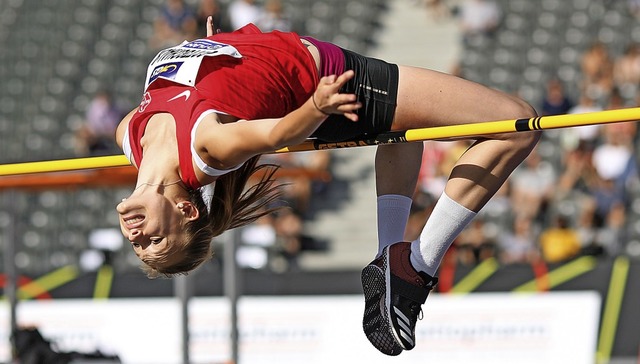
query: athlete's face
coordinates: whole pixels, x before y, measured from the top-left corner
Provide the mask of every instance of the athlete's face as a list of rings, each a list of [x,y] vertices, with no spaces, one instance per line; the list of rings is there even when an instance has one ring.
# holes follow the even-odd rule
[[[176,249],[185,239],[182,227],[189,219],[184,212],[184,206],[187,202],[177,204],[160,194],[131,196],[118,204],[116,209],[120,216],[120,222],[121,230],[125,238],[131,242],[134,252],[143,262],[156,261],[163,255],[162,264],[170,265],[180,260],[180,254],[167,254],[167,251],[177,252],[181,249]]]

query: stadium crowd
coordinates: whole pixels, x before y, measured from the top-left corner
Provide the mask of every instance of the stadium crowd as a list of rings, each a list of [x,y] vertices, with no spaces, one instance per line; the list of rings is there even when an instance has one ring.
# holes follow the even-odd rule
[[[541,259],[548,263],[561,263],[581,255],[612,256],[623,254],[628,239],[629,217],[637,191],[638,177],[635,143],[638,139],[637,126],[634,122],[562,129],[545,132],[542,143],[513,174],[502,189],[484,209],[475,220],[457,239],[451,254],[458,263],[473,265],[487,258],[497,258],[502,264],[533,263]],[[568,94],[568,86],[553,74],[539,85],[545,90],[543,100],[534,106],[540,115],[574,114],[638,106],[640,99],[640,55],[638,44],[630,42],[623,54],[615,55],[604,42],[593,39],[592,44],[580,55],[579,74],[572,88],[579,90],[577,95]],[[415,224],[421,226],[436,198],[441,192],[452,163],[463,153],[468,145],[464,142],[440,143],[426,142],[421,177],[414,201]],[[492,33],[501,26],[496,19],[503,13],[494,0],[467,0],[461,2],[450,14],[460,22],[463,47],[470,37],[484,37],[488,42],[497,41]],[[419,227],[409,227],[407,239],[413,239]],[[550,156],[545,146],[550,143],[557,147]],[[431,2],[426,5],[440,7],[442,2]],[[464,78],[464,69],[459,69],[458,75]],[[469,16],[470,9],[474,9],[475,18]],[[630,2],[630,12],[634,2]]]

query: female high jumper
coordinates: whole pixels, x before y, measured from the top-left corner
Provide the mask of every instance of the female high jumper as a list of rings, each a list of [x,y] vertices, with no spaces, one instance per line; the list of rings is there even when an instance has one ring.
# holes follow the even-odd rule
[[[315,137],[329,142],[393,131],[537,116],[532,106],[512,96],[454,76],[422,68],[396,65],[355,53],[326,42],[288,32],[263,33],[252,24],[230,33],[215,33],[209,19],[206,38],[184,43],[160,52],[149,65],[142,102],[123,119],[116,133],[117,141],[139,172],[135,190],[117,206],[123,233],[151,276],[185,274],[211,258],[211,239],[226,230],[252,222],[264,212],[263,206],[274,196],[273,173],[266,173],[258,183],[244,189],[249,177],[261,167],[256,163],[260,155]],[[384,354],[396,355],[415,346],[415,326],[421,307],[437,280],[436,273],[444,254],[453,241],[535,146],[540,132],[523,132],[478,137],[458,161],[418,240],[411,242],[402,241],[421,162],[423,143],[378,145],[375,160],[378,218],[378,250],[372,262],[363,269],[362,278],[365,300],[363,328],[369,341]]]

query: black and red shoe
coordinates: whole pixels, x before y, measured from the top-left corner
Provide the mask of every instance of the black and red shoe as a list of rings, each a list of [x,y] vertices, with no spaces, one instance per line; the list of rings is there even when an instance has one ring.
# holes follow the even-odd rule
[[[421,305],[425,303],[427,297],[432,288],[437,284],[437,278],[429,276],[425,273],[416,271],[410,263],[411,242],[399,242],[384,248],[382,255],[363,269],[361,276],[365,299],[365,309],[363,321],[363,329],[369,341],[382,353],[393,356],[398,355],[404,350],[412,350],[415,346],[415,325],[421,314]]]

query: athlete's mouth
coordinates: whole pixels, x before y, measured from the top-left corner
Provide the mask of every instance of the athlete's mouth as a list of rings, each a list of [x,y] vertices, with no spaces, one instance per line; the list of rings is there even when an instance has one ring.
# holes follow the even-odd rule
[[[125,226],[130,229],[133,228],[140,227],[145,219],[144,215],[135,214],[137,215],[126,216],[128,217],[123,217],[123,221]]]

